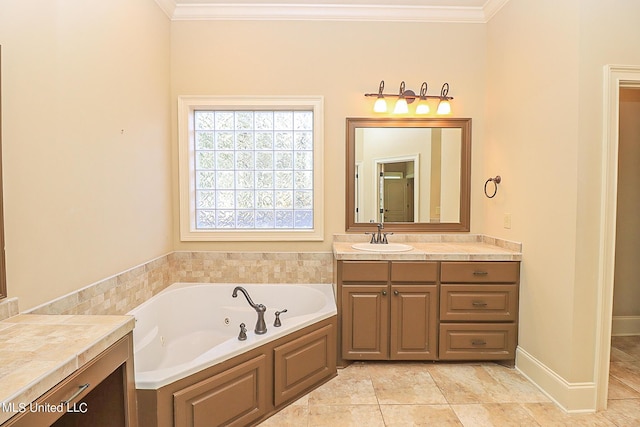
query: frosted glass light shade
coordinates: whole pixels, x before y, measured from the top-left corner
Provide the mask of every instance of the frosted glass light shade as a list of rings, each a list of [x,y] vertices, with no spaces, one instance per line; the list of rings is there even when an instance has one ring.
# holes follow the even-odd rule
[[[421,100],[416,107],[416,114],[427,114],[430,112],[430,108],[426,100]]]
[[[381,97],[378,97],[376,101],[373,108],[374,112],[379,113],[383,113],[387,111],[387,104],[385,99]]]
[[[399,98],[396,103],[394,109],[394,114],[404,114],[408,113],[408,106],[407,102],[405,98]]]
[[[450,114],[451,112],[451,107],[449,101],[445,99],[444,99],[439,102],[437,110],[437,114]]]

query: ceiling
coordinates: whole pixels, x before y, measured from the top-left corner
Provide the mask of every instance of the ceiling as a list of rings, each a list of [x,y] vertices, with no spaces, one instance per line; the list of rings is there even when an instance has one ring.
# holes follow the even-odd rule
[[[171,20],[320,20],[343,21],[385,21],[408,22],[454,22],[485,23],[509,0],[299,0],[155,0]]]

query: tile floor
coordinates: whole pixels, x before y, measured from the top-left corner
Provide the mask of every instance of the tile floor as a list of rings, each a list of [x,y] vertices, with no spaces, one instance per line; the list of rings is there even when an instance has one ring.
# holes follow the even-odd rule
[[[599,426],[640,426],[640,336],[634,337],[614,337],[612,341],[611,366],[608,410],[592,414],[566,414],[516,370],[491,363],[466,363],[456,364],[412,362],[359,362],[338,371],[338,376],[262,423],[260,427],[282,426],[300,427],[304,426],[359,427],[396,426],[400,427],[417,426]]]

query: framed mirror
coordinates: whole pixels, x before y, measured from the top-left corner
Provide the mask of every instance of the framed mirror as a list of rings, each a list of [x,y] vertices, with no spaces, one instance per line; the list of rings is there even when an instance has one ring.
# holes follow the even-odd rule
[[[375,230],[375,224],[382,222],[386,231],[409,232],[469,232],[470,226],[471,118],[347,118],[346,189],[346,232]]]

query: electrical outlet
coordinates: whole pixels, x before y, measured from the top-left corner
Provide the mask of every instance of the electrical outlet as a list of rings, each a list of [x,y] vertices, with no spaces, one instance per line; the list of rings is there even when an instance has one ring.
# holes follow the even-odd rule
[[[505,229],[511,229],[511,225],[512,221],[511,217],[511,213],[505,213],[503,219],[503,225]]]

